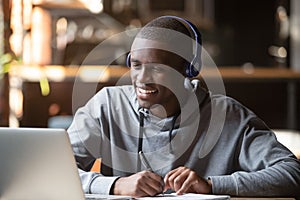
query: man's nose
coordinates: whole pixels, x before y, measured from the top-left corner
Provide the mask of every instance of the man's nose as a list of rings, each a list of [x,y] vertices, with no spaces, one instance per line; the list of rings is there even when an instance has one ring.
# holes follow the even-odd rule
[[[146,67],[144,66],[143,65],[137,76],[137,80],[142,83],[151,83],[152,79],[152,71]]]

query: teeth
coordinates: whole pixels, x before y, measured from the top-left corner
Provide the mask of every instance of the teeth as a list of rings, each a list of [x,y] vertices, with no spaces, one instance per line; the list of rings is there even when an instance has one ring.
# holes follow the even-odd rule
[[[149,94],[154,93],[157,91],[155,90],[147,90],[140,88],[138,88],[139,92],[145,94]]]

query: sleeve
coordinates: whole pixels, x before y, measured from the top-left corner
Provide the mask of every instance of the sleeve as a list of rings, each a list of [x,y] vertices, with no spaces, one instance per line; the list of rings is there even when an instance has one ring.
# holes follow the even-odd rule
[[[83,189],[85,193],[90,193],[109,194],[112,186],[115,181],[118,177],[108,177],[96,172],[89,172],[96,158],[101,158],[101,153],[100,149],[101,145],[101,114],[99,111],[102,105],[99,97],[95,96],[83,107],[78,109],[75,115],[72,123],[68,130],[68,132],[73,150],[76,162],[79,169],[79,174],[82,184]]]
[[[268,129],[260,119],[256,118],[252,118],[247,124],[243,130],[237,146],[238,156],[237,154],[239,170],[231,174],[223,176],[216,176],[210,177],[213,187],[212,189],[214,194],[229,194],[235,196],[289,196],[300,197],[300,162],[287,148],[277,141],[274,133]]]

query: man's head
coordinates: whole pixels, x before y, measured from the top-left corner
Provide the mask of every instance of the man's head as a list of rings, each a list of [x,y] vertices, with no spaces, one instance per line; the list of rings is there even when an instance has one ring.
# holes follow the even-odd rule
[[[190,76],[186,69],[190,66],[190,62],[195,62],[199,55],[195,56],[193,45],[195,45],[194,36],[201,45],[201,36],[198,37],[193,28],[188,22],[183,19],[171,16],[167,17],[160,17],[150,22],[144,27],[140,31],[137,35],[132,45],[129,61],[131,68],[131,74],[132,82],[135,87],[138,100],[141,107],[145,107],[154,111],[156,107],[160,111],[162,106],[168,116],[180,111],[178,96],[175,91],[179,91],[183,90],[183,84],[185,76]],[[198,74],[197,69],[195,74],[193,71],[194,76]],[[196,48],[196,52],[200,53]]]

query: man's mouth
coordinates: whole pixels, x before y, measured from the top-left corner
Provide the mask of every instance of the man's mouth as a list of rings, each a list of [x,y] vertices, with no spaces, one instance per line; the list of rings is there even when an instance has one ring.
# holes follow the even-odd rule
[[[154,95],[159,91],[156,89],[148,89],[137,87],[136,90],[138,98],[142,99],[146,99],[145,100],[152,97]]]
[[[150,90],[139,88],[137,88],[139,92],[139,93],[144,94],[151,94],[156,92],[158,90]]]

